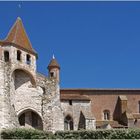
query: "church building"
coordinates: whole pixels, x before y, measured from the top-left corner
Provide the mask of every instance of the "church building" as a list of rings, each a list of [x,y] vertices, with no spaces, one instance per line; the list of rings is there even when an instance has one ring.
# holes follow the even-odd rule
[[[79,129],[93,130],[102,128],[106,129],[117,128],[140,127],[140,89],[60,89],[60,66],[54,56],[53,57],[48,66],[48,75],[47,77],[37,72],[36,67],[36,61],[38,57],[37,52],[33,48],[27,35],[23,25],[22,20],[18,17],[5,39],[0,41],[0,117],[1,115],[0,124],[0,130],[4,129],[13,128],[18,128],[23,127],[37,129],[46,131],[71,130],[81,130]]]

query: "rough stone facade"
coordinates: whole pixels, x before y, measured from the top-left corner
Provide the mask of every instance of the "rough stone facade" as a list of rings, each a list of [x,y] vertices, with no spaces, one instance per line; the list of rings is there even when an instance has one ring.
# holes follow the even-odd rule
[[[21,127],[25,127],[38,129],[47,131],[68,130],[74,130],[87,129],[92,130],[98,128],[102,128],[106,129],[117,128],[140,127],[140,90],[116,89],[60,89],[59,80],[60,67],[55,58],[53,57],[48,66],[48,77],[41,74],[36,71],[36,64],[37,54],[32,47],[30,42],[23,27],[22,22],[19,17],[9,32],[9,33],[5,40],[0,41],[0,113],[1,117],[0,122],[0,130],[8,128]]]
[[[94,115],[96,122],[96,127],[99,128],[105,128],[103,127],[107,124],[109,124],[114,128],[140,127],[140,90],[138,89],[61,89],[61,99],[65,99],[65,96],[67,96],[67,100],[73,98],[71,97],[76,95],[79,96],[79,100],[82,96],[85,96],[89,98],[91,102],[91,114]],[[105,111],[108,111],[108,118],[106,117],[105,116]]]
[[[75,130],[84,129],[95,129],[95,118],[92,116],[91,111],[91,103],[90,101],[78,100],[71,100],[72,102],[70,105],[69,100],[62,100],[61,102],[61,106],[64,113],[65,118],[68,114],[69,115],[73,118],[74,125],[73,129]]]
[[[39,115],[42,121],[44,130],[49,130],[54,131],[58,128],[59,130],[63,130],[63,116],[60,105],[59,92],[59,83],[55,81],[55,77],[54,79],[50,79],[44,76],[42,76],[36,73],[36,61],[35,56],[34,56],[30,54],[31,59],[31,63],[29,64],[26,63],[26,52],[20,50],[21,52],[21,59],[19,62],[16,57],[17,55],[16,53],[18,49],[13,46],[1,46],[2,52],[3,55],[5,50],[9,52],[9,60],[5,62],[5,56],[2,56],[1,63],[0,62],[1,70],[1,92],[2,114],[3,118],[1,123],[2,128],[12,127],[19,126],[19,124],[18,117],[25,112],[30,110],[30,112],[32,111]],[[25,126],[32,126],[31,122],[32,120],[31,116],[25,117],[26,118],[25,122]],[[55,118],[52,117],[55,116],[55,113],[60,115],[62,119],[59,120],[57,125],[60,124],[60,127],[56,127],[56,126]],[[25,116],[29,114],[25,113]],[[28,122],[26,125],[26,120]]]
[[[54,132],[58,130],[64,130],[65,124],[64,122],[66,113],[64,110],[66,109],[64,103],[61,103],[60,96],[59,79],[59,75],[60,67],[55,58],[53,58],[48,66],[48,77],[41,74],[37,73],[36,68],[36,61],[37,55],[35,51],[34,51],[28,38],[25,31],[20,18],[19,17],[11,29],[8,35],[4,41],[0,41],[0,101],[1,99],[0,106],[1,110],[0,111],[0,115],[3,117],[0,121],[0,129],[19,127],[26,127],[38,129],[48,131],[52,131]],[[76,109],[80,109],[84,113],[87,115],[90,114],[90,101],[86,102],[82,101],[78,102],[78,101],[74,103],[75,109],[75,118],[73,124],[75,128],[68,128],[68,130],[74,129],[78,129],[76,121],[78,121],[78,117],[80,116],[80,112],[76,112]],[[90,129],[95,128],[94,123],[89,123]],[[89,129],[89,127],[84,124],[87,129]],[[68,122],[67,126],[72,124]],[[87,122],[87,118],[84,122],[85,123]],[[83,122],[80,123],[83,125]]]

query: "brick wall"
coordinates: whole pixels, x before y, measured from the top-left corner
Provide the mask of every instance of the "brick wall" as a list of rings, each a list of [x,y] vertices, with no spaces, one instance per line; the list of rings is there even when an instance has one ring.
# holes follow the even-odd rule
[[[104,90],[98,89],[90,90],[82,89],[84,90],[79,89],[75,90],[76,89],[69,89],[63,90],[62,88],[61,92],[61,96],[65,95],[65,96],[69,94],[77,94],[81,96],[84,95],[84,96],[88,96],[91,101],[91,111],[94,116],[96,120],[103,120],[103,111],[105,110],[109,110],[110,112],[110,119],[112,120],[117,119],[120,111],[120,107],[118,107],[118,97],[121,95],[125,95],[127,98],[127,104],[129,111],[131,111],[133,113],[139,113],[139,108],[140,94],[140,90],[120,90],[116,89],[112,90]]]

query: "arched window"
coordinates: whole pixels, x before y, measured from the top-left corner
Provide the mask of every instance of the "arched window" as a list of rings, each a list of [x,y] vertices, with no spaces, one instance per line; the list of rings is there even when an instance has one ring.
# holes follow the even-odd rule
[[[105,110],[103,111],[104,119],[105,120],[110,120],[110,111],[109,110]]]
[[[20,115],[18,119],[19,119],[19,123],[21,126],[25,126],[26,128],[26,124],[28,126],[30,126],[36,129],[42,130],[43,129],[43,125],[42,120],[39,115],[35,112],[31,110],[26,110],[28,111],[25,111]]]
[[[28,53],[26,56],[26,62],[27,64],[31,64],[31,57]]]
[[[20,61],[21,61],[21,51],[18,50],[17,53],[17,60]]]
[[[73,120],[71,116],[69,115],[67,115],[64,120],[64,130],[73,130]]]
[[[4,51],[4,61],[7,62],[9,61],[9,51]]]

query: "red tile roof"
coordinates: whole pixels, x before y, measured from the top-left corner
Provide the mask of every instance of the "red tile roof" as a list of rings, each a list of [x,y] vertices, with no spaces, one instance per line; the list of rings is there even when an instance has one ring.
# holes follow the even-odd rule
[[[0,43],[4,45],[7,44],[13,44],[17,46],[15,47],[19,47],[19,48],[24,50],[30,53],[37,55],[37,54],[34,49],[33,49],[29,39],[24,28],[23,23],[22,25],[22,20],[18,17],[15,23],[10,30],[5,40],[0,42]]]

